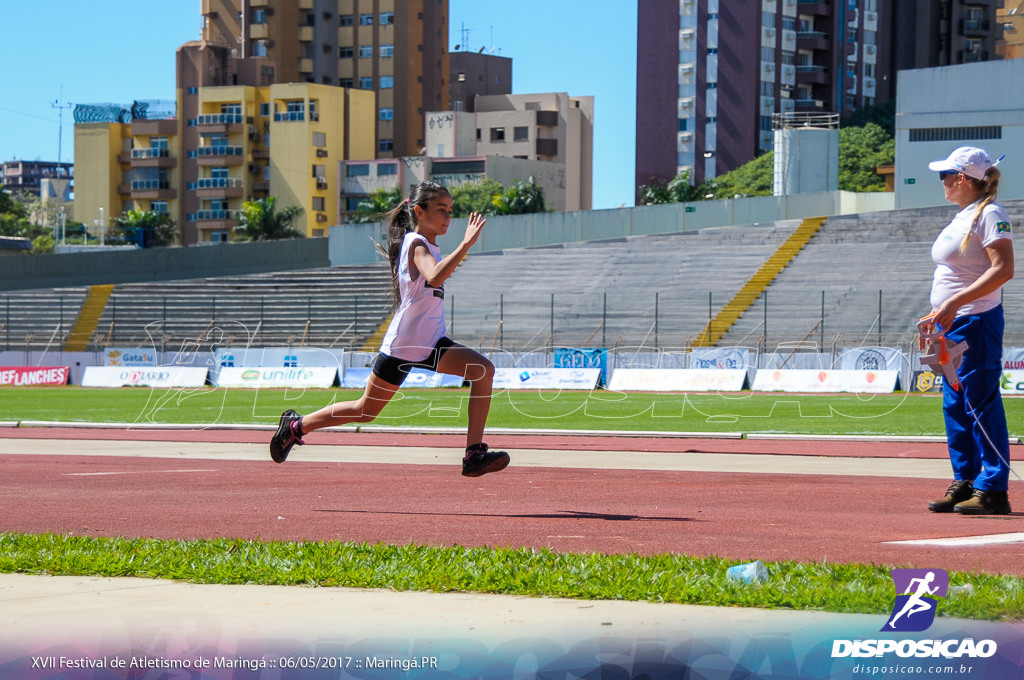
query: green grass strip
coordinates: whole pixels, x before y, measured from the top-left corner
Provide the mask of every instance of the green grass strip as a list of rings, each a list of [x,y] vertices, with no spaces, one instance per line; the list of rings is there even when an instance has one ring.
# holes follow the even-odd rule
[[[766,563],[770,577],[765,583],[750,585],[726,579],[726,569],[737,561],[666,554],[650,556],[561,553],[543,549],[499,549],[331,542],[268,542],[233,539],[193,540],[187,541],[0,533],[0,572],[61,575],[159,578],[206,584],[239,584],[375,588],[403,591],[468,592],[591,600],[618,600],[888,615],[895,593],[887,568],[865,565],[782,562]],[[940,615],[981,620],[1020,620],[1024,614],[1024,580],[1017,577],[950,573],[951,591],[940,606]]]

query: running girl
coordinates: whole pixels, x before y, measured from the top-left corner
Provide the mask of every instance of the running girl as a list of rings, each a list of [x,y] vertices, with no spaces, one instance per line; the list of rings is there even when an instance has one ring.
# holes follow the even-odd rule
[[[282,464],[295,444],[303,444],[303,436],[318,429],[350,423],[365,423],[373,421],[395,394],[411,370],[418,367],[461,377],[470,382],[467,442],[462,470],[463,476],[474,477],[504,469],[511,460],[506,452],[490,451],[482,439],[490,405],[494,367],[490,361],[475,351],[447,338],[444,311],[444,284],[476,242],[486,221],[480,214],[471,214],[462,242],[453,252],[442,258],[436,240],[447,233],[451,220],[452,198],[446,187],[430,182],[423,182],[415,187],[406,201],[385,215],[387,230],[387,252],[394,280],[395,311],[362,397],[355,401],[334,403],[303,417],[290,408],[282,414],[278,428],[270,443],[271,458]]]

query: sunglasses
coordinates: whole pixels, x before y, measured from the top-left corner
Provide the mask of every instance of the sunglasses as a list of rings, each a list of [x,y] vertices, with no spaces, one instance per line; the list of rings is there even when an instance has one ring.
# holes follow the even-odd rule
[[[948,177],[955,177],[962,173],[951,171],[942,171],[938,173],[940,181],[944,182]]]

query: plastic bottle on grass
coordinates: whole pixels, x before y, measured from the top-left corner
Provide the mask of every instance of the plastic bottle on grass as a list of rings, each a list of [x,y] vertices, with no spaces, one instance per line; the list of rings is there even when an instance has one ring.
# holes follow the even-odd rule
[[[726,579],[740,581],[746,583],[761,583],[767,580],[769,573],[762,561],[758,560],[751,563],[736,565],[728,569],[726,573]]]

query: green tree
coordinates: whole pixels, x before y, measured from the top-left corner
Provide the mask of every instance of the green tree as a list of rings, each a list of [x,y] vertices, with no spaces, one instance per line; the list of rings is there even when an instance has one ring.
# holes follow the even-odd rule
[[[0,236],[19,237],[31,238],[35,236],[31,234],[33,226],[28,218],[28,210],[24,204],[17,200],[0,185]]]
[[[692,182],[692,171],[687,170],[665,183],[655,182],[639,187],[640,205],[649,205],[686,202],[704,200],[705,196],[709,191],[710,187],[705,184],[694,186]]]
[[[33,238],[31,254],[52,254],[55,250],[55,241],[52,235],[48,234],[44,234]]]
[[[178,234],[176,224],[169,214],[165,213],[149,211],[130,210],[113,219],[113,225],[117,231],[111,235],[113,239],[137,244],[144,248],[168,246],[174,243]]]
[[[360,202],[355,213],[350,220],[354,223],[371,223],[381,221],[383,215],[393,209],[403,200],[401,190],[397,188],[389,190],[381,188],[372,192],[368,198]]]
[[[452,217],[459,218],[466,218],[473,212],[488,215],[496,214],[495,198],[505,193],[505,187],[499,182],[489,178],[474,182],[464,183],[448,188],[453,198],[453,206]]]
[[[278,211],[276,205],[277,197],[271,197],[245,202],[241,211],[237,215],[239,224],[231,230],[237,240],[246,241],[277,240],[295,238],[302,238],[306,235],[292,224],[304,210],[297,206],[289,206]]]
[[[514,215],[547,212],[547,207],[543,192],[543,188],[538,185],[535,178],[531,176],[528,181],[518,180],[503,193],[494,198],[495,214],[502,215]]]
[[[768,152],[743,165],[715,178],[707,184],[706,194],[711,194],[713,199],[728,199],[738,197],[772,195],[773,191],[774,156],[772,152]]]
[[[885,179],[877,173],[877,168],[882,165],[893,164],[895,156],[895,140],[881,127],[872,122],[862,127],[850,127],[840,129],[839,149],[839,189],[852,192],[872,192],[885,190]]]

